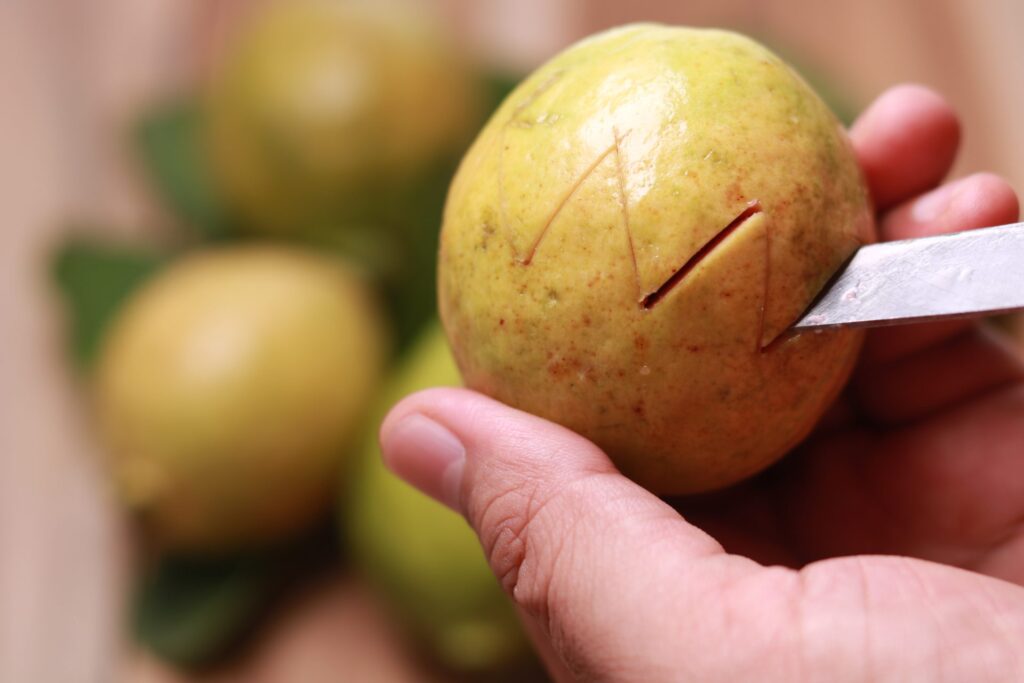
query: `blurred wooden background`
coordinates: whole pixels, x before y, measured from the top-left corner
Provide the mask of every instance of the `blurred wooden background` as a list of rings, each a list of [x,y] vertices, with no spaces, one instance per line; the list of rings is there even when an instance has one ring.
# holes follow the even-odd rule
[[[62,359],[57,311],[43,274],[46,252],[69,220],[102,226],[122,237],[159,237],[166,221],[143,187],[124,146],[123,131],[139,105],[185,86],[206,61],[244,1],[178,0],[6,0],[0,6],[0,316],[5,343],[0,366],[0,682],[171,680],[160,668],[129,653],[120,624],[130,560],[121,525],[104,486],[83,406],[88,405]],[[918,80],[946,94],[964,116],[966,136],[957,175],[985,169],[1001,173],[1024,191],[1024,130],[1018,120],[1024,109],[1024,45],[1017,34],[1024,25],[1024,4],[1017,0],[862,0],[853,3],[800,0],[630,0],[433,0],[466,45],[491,63],[525,69],[585,33],[626,21],[647,20],[730,27],[769,39],[833,79],[855,103],[864,104],[892,83]],[[357,586],[328,585],[292,619],[269,636],[273,644],[241,673],[215,680],[316,680],[310,662],[329,672],[333,661],[347,680],[419,680],[414,666],[389,652],[394,637]]]

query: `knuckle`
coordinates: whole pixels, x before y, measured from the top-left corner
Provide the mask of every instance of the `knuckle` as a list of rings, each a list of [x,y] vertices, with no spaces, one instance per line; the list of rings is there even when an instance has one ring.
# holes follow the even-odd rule
[[[532,484],[507,489],[492,495],[473,517],[488,561],[503,588],[520,608],[534,616],[546,618],[551,609],[551,587],[564,545],[564,535],[557,529],[563,525],[556,517],[544,514],[561,494],[557,492],[545,492],[540,485]]]

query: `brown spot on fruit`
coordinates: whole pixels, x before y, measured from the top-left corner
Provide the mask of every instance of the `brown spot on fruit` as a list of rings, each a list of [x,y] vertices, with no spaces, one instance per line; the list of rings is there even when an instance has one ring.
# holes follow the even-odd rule
[[[744,194],[741,187],[738,182],[733,182],[728,188],[726,192],[726,197],[729,202],[742,202],[744,199]]]

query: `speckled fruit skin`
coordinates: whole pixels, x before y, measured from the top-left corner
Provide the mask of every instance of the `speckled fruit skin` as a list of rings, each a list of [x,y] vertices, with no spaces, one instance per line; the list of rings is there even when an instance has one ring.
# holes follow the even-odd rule
[[[363,411],[376,386],[386,352],[384,334],[372,300],[358,278],[339,263],[311,252],[281,247],[251,246],[216,249],[187,256],[156,276],[127,305],[105,341],[96,378],[96,409],[118,492],[160,542],[169,548],[196,551],[224,551],[277,539],[302,529],[326,510],[336,490],[340,458],[359,429]]]
[[[796,336],[782,335],[856,247],[874,238],[873,215],[864,182],[844,130],[815,93],[779,59],[754,41],[729,32],[634,24],[579,42],[536,71],[504,102],[467,153],[450,190],[441,240],[439,286],[442,318],[466,385],[573,429],[602,446],[625,473],[656,493],[681,494],[721,488],[765,468],[804,437],[847,379],[863,335],[850,331]]]

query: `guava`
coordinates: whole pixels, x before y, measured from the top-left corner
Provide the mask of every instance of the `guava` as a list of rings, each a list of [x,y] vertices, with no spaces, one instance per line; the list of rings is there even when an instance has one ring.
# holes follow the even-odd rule
[[[404,395],[429,387],[460,384],[460,378],[440,326],[435,324],[426,330],[390,379],[379,401],[373,432],[368,433],[351,478],[348,497],[342,507],[342,522],[348,533],[354,559],[393,610],[436,658],[451,669],[462,671],[491,671],[523,657],[529,651],[514,610],[488,566],[476,536],[462,517],[447,509],[392,475],[383,464],[375,430],[388,409]]]
[[[469,140],[477,124],[480,101],[470,71],[423,8],[411,2],[360,0],[300,0],[271,2],[255,14],[230,43],[226,57],[210,80],[206,108],[206,142],[218,185],[258,231],[279,235],[316,234],[348,228],[368,219],[367,205],[379,201],[381,188],[389,188],[458,149]],[[350,239],[370,239],[358,234]]]
[[[354,272],[328,257],[297,249],[269,246],[237,246],[192,253],[160,272],[127,302],[104,341],[96,376],[96,409],[119,495],[166,548],[191,551],[226,551],[279,539],[302,529],[328,510],[337,488],[336,472],[344,452],[360,429],[364,408],[375,389],[386,353],[386,335],[371,295]]]
[[[438,287],[442,319],[466,385],[573,429],[603,447],[622,471],[656,493],[683,494],[725,487],[766,467],[806,436],[847,379],[863,337],[856,330],[797,335],[786,332],[843,262],[875,233],[867,188],[844,130],[823,102],[787,64],[752,40],[730,32],[636,24],[596,35],[571,47],[532,74],[505,101],[467,152],[450,190],[441,238]]]

